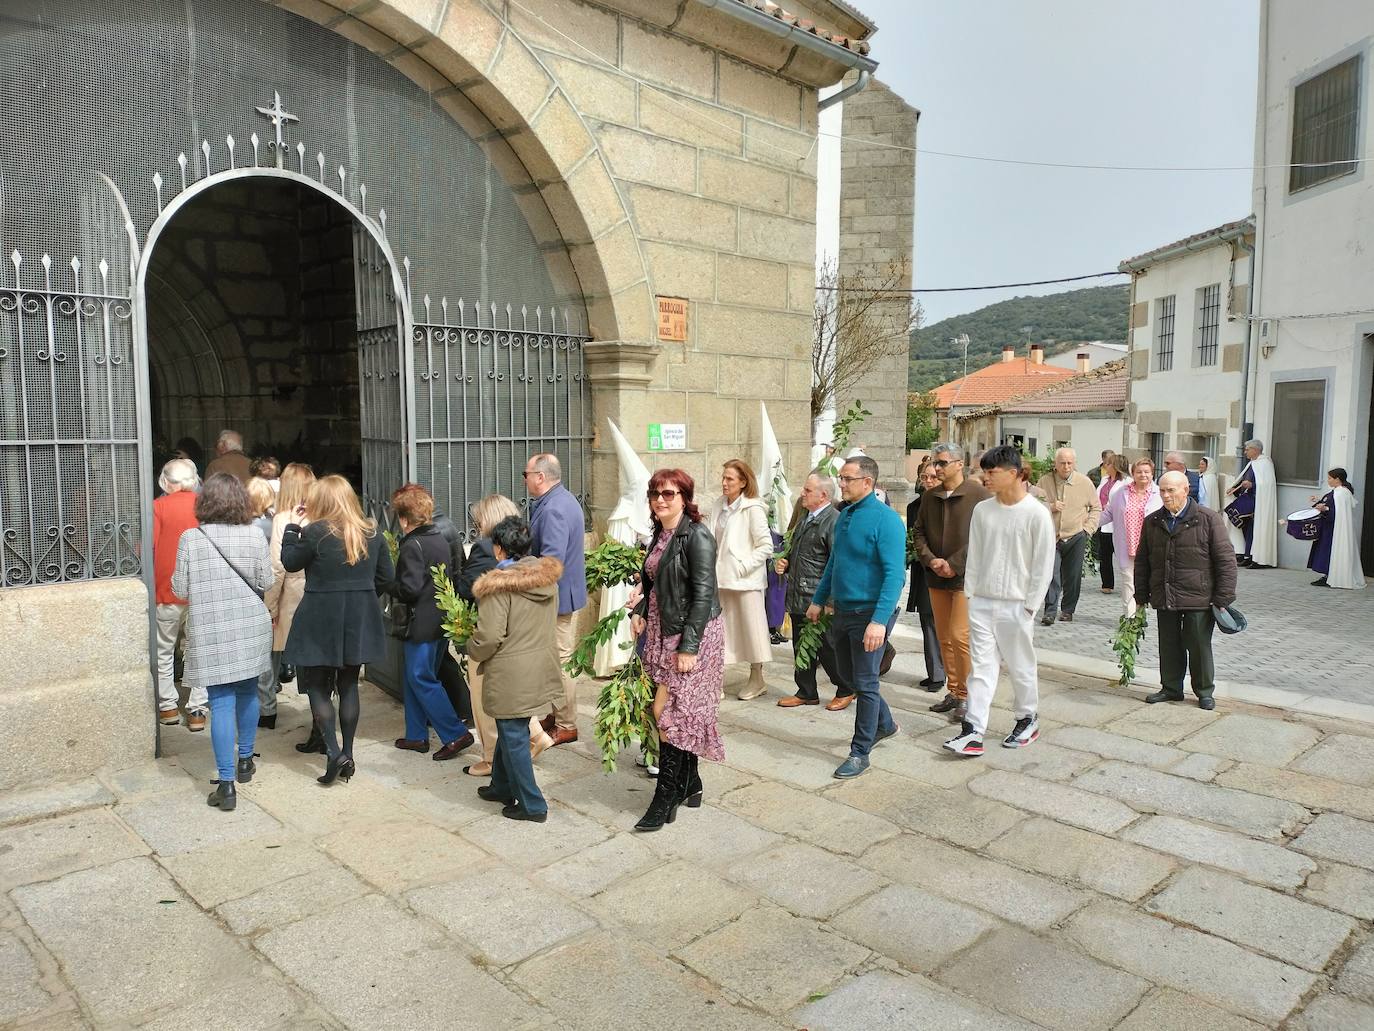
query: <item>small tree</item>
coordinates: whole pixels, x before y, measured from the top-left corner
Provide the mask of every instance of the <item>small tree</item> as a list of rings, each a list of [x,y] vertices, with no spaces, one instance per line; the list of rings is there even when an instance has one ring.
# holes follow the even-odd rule
[[[827,262],[818,272],[813,324],[811,415],[814,423],[841,400],[854,394],[861,381],[884,359],[909,355],[911,334],[922,325],[923,314],[919,303],[914,301],[905,284],[909,282],[909,261],[897,260],[875,272],[841,274],[833,263]]]
[[[907,406],[906,441],[908,450],[925,450],[934,442],[938,431],[933,417],[937,406],[937,399],[934,391],[927,391],[919,395]]]

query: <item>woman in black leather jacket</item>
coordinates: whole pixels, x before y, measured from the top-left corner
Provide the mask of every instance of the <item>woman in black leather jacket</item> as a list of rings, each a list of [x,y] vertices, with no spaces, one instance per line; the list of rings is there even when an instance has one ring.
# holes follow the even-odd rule
[[[631,619],[635,634],[642,635],[644,668],[655,686],[653,711],[660,738],[659,772],[654,800],[635,830],[655,831],[674,820],[682,802],[693,808],[701,806],[702,785],[698,772],[698,757],[721,762],[725,755],[717,727],[717,715],[724,677],[724,629],[715,578],[716,542],[694,502],[694,481],[684,470],[657,470],[649,481],[648,495],[655,531],[641,574],[641,596]]]

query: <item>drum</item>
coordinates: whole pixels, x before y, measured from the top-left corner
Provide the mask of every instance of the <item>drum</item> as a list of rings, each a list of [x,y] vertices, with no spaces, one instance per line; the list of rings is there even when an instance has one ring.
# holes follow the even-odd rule
[[[1294,512],[1288,515],[1286,521],[1287,534],[1297,540],[1310,542],[1318,538],[1320,530],[1320,522],[1322,513],[1313,508],[1306,508]]]
[[[1224,513],[1233,525],[1239,528],[1243,527],[1245,520],[1253,518],[1255,507],[1255,500],[1253,492],[1247,491],[1236,496],[1224,509]]]

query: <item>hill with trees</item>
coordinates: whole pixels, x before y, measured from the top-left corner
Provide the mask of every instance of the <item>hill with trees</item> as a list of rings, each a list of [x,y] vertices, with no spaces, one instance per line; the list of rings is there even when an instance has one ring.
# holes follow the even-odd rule
[[[1086,341],[1125,343],[1128,323],[1129,286],[1123,285],[1084,288],[1051,295],[1016,297],[915,330],[911,335],[909,390],[923,392],[963,375],[963,349],[950,341],[965,332],[969,335],[968,369],[970,373],[999,360],[1003,344],[1015,344],[1019,355],[1024,355],[1029,341],[1046,343],[1049,354],[1058,354]]]

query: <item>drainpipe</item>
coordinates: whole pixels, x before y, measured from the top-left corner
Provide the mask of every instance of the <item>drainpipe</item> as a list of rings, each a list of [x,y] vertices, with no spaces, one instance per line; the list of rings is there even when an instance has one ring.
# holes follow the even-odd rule
[[[871,72],[865,69],[860,69],[857,80],[847,87],[820,100],[817,106],[818,113],[842,101],[847,97],[863,90],[868,84],[871,78]]]
[[[1249,276],[1247,300],[1246,325],[1242,364],[1243,372],[1240,395],[1241,438],[1238,443],[1237,452],[1238,459],[1244,459],[1244,442],[1250,438],[1253,431],[1253,423],[1247,421],[1248,407],[1248,398],[1252,359],[1252,338],[1254,325],[1253,318],[1255,303],[1256,248],[1248,244],[1243,236],[1234,242],[1241,251],[1248,254]]]

